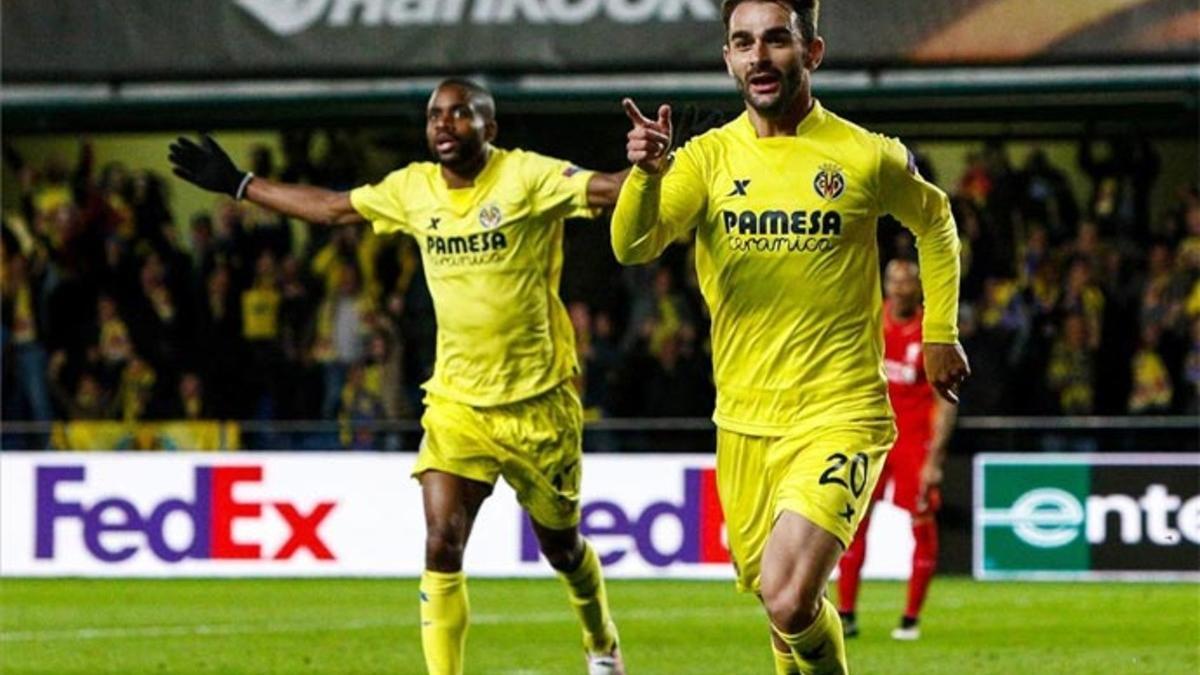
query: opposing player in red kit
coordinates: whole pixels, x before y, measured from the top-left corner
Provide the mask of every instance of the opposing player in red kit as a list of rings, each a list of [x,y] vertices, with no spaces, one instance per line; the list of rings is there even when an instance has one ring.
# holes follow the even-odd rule
[[[918,620],[936,565],[938,550],[938,535],[935,515],[941,503],[940,488],[947,443],[956,419],[956,406],[936,395],[926,377],[923,358],[921,288],[917,263],[905,260],[893,260],[886,266],[884,286],[885,299],[884,308],[885,367],[891,404],[894,410],[898,434],[872,498],[872,504],[883,496],[888,485],[894,485],[892,502],[911,513],[915,544],[905,610],[898,627],[891,632],[896,640],[914,640],[919,638]],[[855,609],[861,571],[865,558],[870,511],[858,529],[855,539],[840,560],[838,586],[839,608],[846,637],[858,635]]]

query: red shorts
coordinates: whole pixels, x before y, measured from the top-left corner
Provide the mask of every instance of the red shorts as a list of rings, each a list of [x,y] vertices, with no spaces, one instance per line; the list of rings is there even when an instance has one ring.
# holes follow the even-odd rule
[[[908,511],[915,516],[929,514],[937,511],[942,503],[939,489],[930,490],[923,509],[918,509],[918,500],[920,485],[920,473],[927,456],[928,439],[919,438],[911,440],[901,435],[889,453],[882,473],[873,494],[873,500],[882,499],[889,484],[894,486],[891,500],[895,505]]]

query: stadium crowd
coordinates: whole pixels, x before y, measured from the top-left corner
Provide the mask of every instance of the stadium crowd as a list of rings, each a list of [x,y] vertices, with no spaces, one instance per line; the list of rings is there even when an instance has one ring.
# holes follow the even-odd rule
[[[7,420],[196,419],[385,421],[416,418],[421,411],[421,384],[434,363],[435,321],[415,244],[405,237],[376,238],[367,227],[308,227],[229,199],[179,225],[170,207],[168,178],[116,163],[96,168],[90,145],[83,142],[74,167],[60,160],[31,161],[6,147],[5,158],[20,180],[20,205],[5,204],[3,235],[3,418]],[[976,374],[963,388],[963,414],[1130,414],[1195,413],[1200,409],[1200,189],[1181,184],[1169,203],[1151,204],[1151,191],[1159,177],[1157,154],[1149,141],[1080,142],[1076,167],[1055,167],[1043,152],[1033,152],[1024,166],[1012,166],[1002,142],[986,142],[960,177],[936,176],[926,161],[920,168],[950,193],[963,246],[961,337]],[[590,416],[703,417],[713,406],[707,318],[694,273],[694,244],[682,241],[655,265],[623,269],[612,259],[604,217],[597,223],[568,228],[563,293],[575,328],[582,371],[577,381]],[[353,143],[330,132],[327,160],[309,157],[307,132],[288,132],[284,166],[277,170],[267,147],[256,148],[250,161],[256,174],[343,188],[378,177],[359,176]],[[887,219],[880,226],[881,260],[916,256],[912,235]],[[1090,180],[1090,194],[1074,195],[1066,171],[1082,171]]]

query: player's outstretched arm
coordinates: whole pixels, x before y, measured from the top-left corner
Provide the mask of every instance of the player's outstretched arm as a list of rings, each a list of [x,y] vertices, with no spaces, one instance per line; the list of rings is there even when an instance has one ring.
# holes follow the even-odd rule
[[[223,149],[209,135],[202,135],[200,145],[185,137],[180,137],[169,147],[169,158],[175,175],[205,190],[226,194],[239,200],[245,199],[282,214],[315,223],[346,224],[360,222],[364,220],[353,207],[348,194],[311,186],[283,183],[260,177],[238,169]]]
[[[587,192],[588,206],[598,208],[611,208],[615,205],[623,184],[631,170],[627,169],[620,172],[612,173],[594,173],[588,183]]]
[[[673,241],[689,229],[705,204],[705,186],[697,176],[694,160],[688,156],[687,147],[680,154],[680,161],[674,163],[671,153],[672,127],[670,106],[659,106],[656,119],[647,119],[630,99],[623,99],[623,107],[633,126],[627,136],[627,156],[633,167],[620,190],[612,220],[612,246],[618,261],[624,264],[640,264],[654,259]]]

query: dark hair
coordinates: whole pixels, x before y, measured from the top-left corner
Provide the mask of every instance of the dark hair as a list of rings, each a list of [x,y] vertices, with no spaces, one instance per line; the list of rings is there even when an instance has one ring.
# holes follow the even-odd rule
[[[722,0],[722,18],[726,34],[728,34],[731,15],[738,6],[750,1],[763,2],[769,2],[780,6],[796,14],[801,34],[806,43],[813,41],[817,35],[817,29],[820,0]]]
[[[465,78],[452,77],[442,80],[437,86],[435,91],[450,86],[461,88],[468,93],[470,99],[475,103],[478,110],[488,119],[495,119],[495,103],[492,93],[483,85]]]

